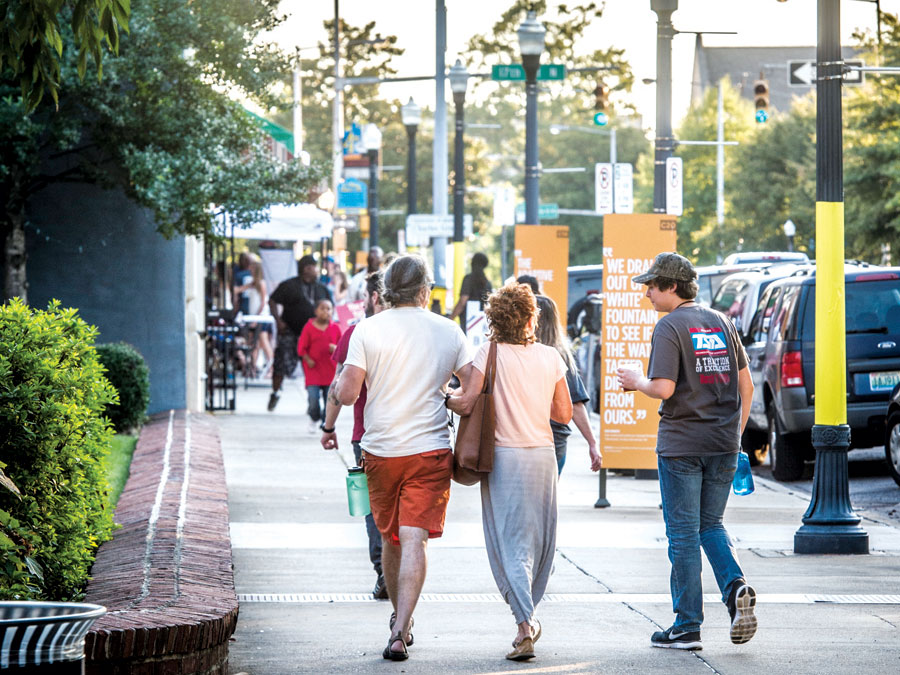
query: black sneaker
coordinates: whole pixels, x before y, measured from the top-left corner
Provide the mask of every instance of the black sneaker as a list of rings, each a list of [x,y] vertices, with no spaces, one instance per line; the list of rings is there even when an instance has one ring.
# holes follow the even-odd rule
[[[651,637],[651,645],[654,647],[687,650],[702,650],[702,645],[701,640],[700,631],[683,632],[671,627],[667,630],[654,632]]]
[[[389,598],[386,586],[385,578],[384,578],[383,574],[379,574],[376,581],[372,594],[375,599],[383,600]]]
[[[280,396],[277,392],[273,392],[270,396],[267,407],[267,410],[271,412],[275,409],[279,400]]]
[[[740,579],[733,583],[727,604],[732,623],[731,622],[730,636],[733,644],[743,644],[747,642],[754,636],[757,629],[757,619],[754,614],[756,599],[756,592],[745,580]]]

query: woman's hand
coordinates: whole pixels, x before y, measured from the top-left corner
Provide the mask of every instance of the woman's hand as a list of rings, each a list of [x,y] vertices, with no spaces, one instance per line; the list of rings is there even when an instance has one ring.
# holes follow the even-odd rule
[[[594,472],[598,472],[602,467],[602,456],[597,449],[595,445],[589,445],[588,449],[591,462],[591,470]]]
[[[304,355],[303,357],[304,361],[309,368],[314,368],[315,366],[315,361],[308,355]]]
[[[333,354],[337,347],[337,345],[332,343],[330,343],[329,346],[329,353]]]

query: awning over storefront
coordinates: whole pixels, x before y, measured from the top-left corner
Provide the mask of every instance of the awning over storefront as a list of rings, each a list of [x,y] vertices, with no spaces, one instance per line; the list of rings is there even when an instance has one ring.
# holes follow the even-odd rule
[[[247,228],[235,227],[234,232],[235,238],[252,239],[261,239],[285,241],[317,241],[332,236],[333,220],[331,215],[311,204],[297,204],[293,205],[275,204],[269,208],[269,221],[255,223]]]

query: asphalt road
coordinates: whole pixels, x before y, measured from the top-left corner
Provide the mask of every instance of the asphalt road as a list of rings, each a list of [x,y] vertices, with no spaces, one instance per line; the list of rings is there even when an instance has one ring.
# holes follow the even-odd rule
[[[888,522],[896,526],[900,523],[900,488],[889,475],[885,462],[884,446],[880,446],[876,448],[853,450],[848,455],[848,468],[851,503],[859,515],[883,522]],[[783,484],[791,489],[810,494],[813,486],[813,463],[807,463],[803,480]],[[772,478],[770,465],[765,464],[754,468],[754,472],[766,478]]]

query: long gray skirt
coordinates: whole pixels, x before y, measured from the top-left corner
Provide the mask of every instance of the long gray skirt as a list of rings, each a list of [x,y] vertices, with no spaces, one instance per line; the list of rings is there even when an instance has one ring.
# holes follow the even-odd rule
[[[555,549],[557,521],[557,467],[555,453],[553,446],[525,448],[496,446],[493,467],[488,479],[481,482],[483,526],[487,552],[493,576],[500,592],[511,608],[517,624],[531,620],[535,609],[544,594],[552,568]]]

